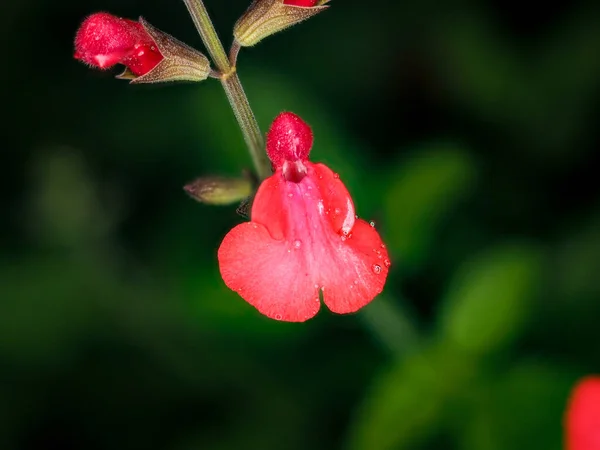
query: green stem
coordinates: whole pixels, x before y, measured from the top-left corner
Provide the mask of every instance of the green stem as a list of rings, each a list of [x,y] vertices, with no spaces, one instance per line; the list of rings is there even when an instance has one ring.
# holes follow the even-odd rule
[[[217,34],[202,0],[183,0],[203,41],[213,61],[220,73],[219,77],[243,134],[247,146],[249,150],[258,175],[261,180],[271,175],[271,166],[266,156],[263,136],[258,125],[236,71],[236,67],[232,65]]]
[[[222,44],[218,36],[206,9],[202,0],[183,0],[190,14],[198,32],[213,61],[221,73],[226,73],[230,72],[231,68],[230,64]]]
[[[271,166],[266,154],[264,140],[259,128],[256,120],[242,86],[238,75],[235,72],[227,77],[222,77],[221,80],[222,85],[233,108],[234,113],[242,131],[247,145],[250,151],[253,162],[260,180],[267,178],[272,174]]]
[[[363,310],[360,316],[373,335],[378,339],[383,347],[396,357],[403,357],[418,349],[421,344],[421,339],[418,330],[415,325],[413,316],[405,309],[401,307],[399,302],[389,297],[385,294],[382,294]]]

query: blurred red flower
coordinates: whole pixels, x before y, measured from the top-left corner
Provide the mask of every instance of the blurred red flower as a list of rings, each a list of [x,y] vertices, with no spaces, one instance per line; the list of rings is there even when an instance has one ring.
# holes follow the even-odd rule
[[[353,203],[349,193],[337,175],[324,165],[310,162],[308,158],[313,139],[312,130],[297,116],[286,111],[275,119],[267,136],[267,152],[275,170],[274,174],[262,182],[253,201],[250,221],[236,226],[225,237],[218,251],[220,270],[225,284],[266,316],[283,321],[301,322],[313,317],[320,308],[320,290],[327,306],[335,313],[352,313],[366,305],[383,289],[391,263],[385,246],[376,230],[368,223],[356,217]]]
[[[154,68],[163,58],[155,43],[143,27],[141,23],[127,19],[117,17],[108,13],[100,12],[91,15],[84,20],[77,32],[75,40],[75,58],[94,67],[102,69],[110,68],[116,64],[121,64],[125,66],[136,76],[144,75]]]
[[[565,429],[566,450],[600,450],[600,376],[590,376],[582,379],[577,383],[572,392],[568,405],[565,418]]]

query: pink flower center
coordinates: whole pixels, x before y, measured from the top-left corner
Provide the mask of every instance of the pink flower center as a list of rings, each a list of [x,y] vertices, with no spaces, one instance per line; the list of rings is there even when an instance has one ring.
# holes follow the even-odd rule
[[[287,161],[284,162],[282,172],[284,177],[286,181],[294,183],[300,183],[305,177],[307,173],[307,169],[303,162],[299,160],[291,162]]]
[[[281,212],[287,215],[287,230],[283,233],[296,251],[301,248],[308,258],[319,259],[322,253],[330,252],[333,246],[337,246],[349,237],[356,218],[353,204],[349,196],[345,198],[345,204],[339,205],[330,205],[324,203],[320,188],[316,182],[317,176],[313,167],[307,167],[300,162],[285,163],[282,175],[286,181],[282,182],[281,194],[285,210]],[[290,180],[285,170],[287,165],[295,167],[301,166],[303,170],[300,174],[301,180]],[[293,170],[293,176],[298,176],[299,172]]]

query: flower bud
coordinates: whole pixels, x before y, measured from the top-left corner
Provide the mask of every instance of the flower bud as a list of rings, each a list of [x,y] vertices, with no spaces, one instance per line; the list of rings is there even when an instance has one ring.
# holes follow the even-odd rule
[[[241,201],[247,198],[251,195],[253,186],[252,180],[248,177],[238,178],[230,178],[214,176],[210,177],[201,177],[184,186],[184,191],[194,199],[203,203],[215,205],[226,205]]]
[[[237,42],[242,46],[253,46],[264,38],[305,20],[319,13],[328,7],[323,5],[330,0],[254,0],[252,4],[240,19],[236,23],[234,29],[234,36]]]
[[[90,15],[83,22],[77,32],[75,40],[75,58],[96,68],[107,69],[117,64],[124,64],[136,76],[144,75],[154,68],[163,58],[156,45],[140,23],[127,19],[117,17],[107,13],[102,12]]]
[[[166,33],[159,30],[151,25],[141,17],[140,22],[146,31],[152,38],[161,53],[165,57],[150,72],[132,79],[130,83],[148,83],[174,81],[202,81],[206,79],[210,72],[210,62],[206,56]],[[127,70],[117,78],[127,78],[128,72]]]
[[[275,167],[281,167],[285,162],[306,161],[313,144],[313,134],[311,128],[298,116],[290,112],[281,112],[274,120],[267,134],[266,145],[266,151],[269,158]]]
[[[82,24],[77,33],[75,41],[75,58],[100,69],[107,69],[117,64],[123,64],[127,69],[116,78],[131,80],[131,83],[149,83],[175,81],[201,81],[207,78],[210,72],[210,63],[205,56],[167,34],[157,29],[140,17],[139,22],[117,17],[107,13],[97,13],[88,17]]]

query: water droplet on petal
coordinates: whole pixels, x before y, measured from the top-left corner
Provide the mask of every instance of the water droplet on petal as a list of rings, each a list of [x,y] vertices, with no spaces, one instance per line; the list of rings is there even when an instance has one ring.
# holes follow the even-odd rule
[[[339,179],[339,174],[338,173],[334,173],[333,177],[336,179]]]
[[[341,213],[341,209],[339,208],[335,208],[334,210],[334,214],[337,215],[339,215]]]
[[[380,274],[382,269],[380,265],[376,264],[374,264],[373,263],[372,268],[373,273],[378,274]]]
[[[317,207],[318,213],[322,215],[324,211],[324,208],[323,201],[321,198],[317,203]],[[328,211],[324,212],[327,214],[328,214]]]
[[[357,279],[355,279],[354,282],[355,285],[358,285],[359,284],[359,280]]]
[[[299,249],[302,245],[302,241],[297,239],[293,241],[293,246],[295,249]]]
[[[381,246],[381,248],[385,249],[386,248],[385,244],[382,243]]]
[[[288,197],[292,198],[293,197],[293,193],[288,193]]]
[[[348,236],[343,235],[341,236],[341,240],[342,242],[346,241],[347,237]]]
[[[275,314],[275,319],[278,320],[282,320],[282,316],[281,314],[277,314],[276,316]]]
[[[391,266],[391,262],[390,260],[386,258],[385,260],[384,258],[384,265],[389,268]]]
[[[151,50],[154,51],[156,50],[155,46],[151,46]]]
[[[375,227],[375,222],[374,221],[370,221],[369,225],[372,227]]]

